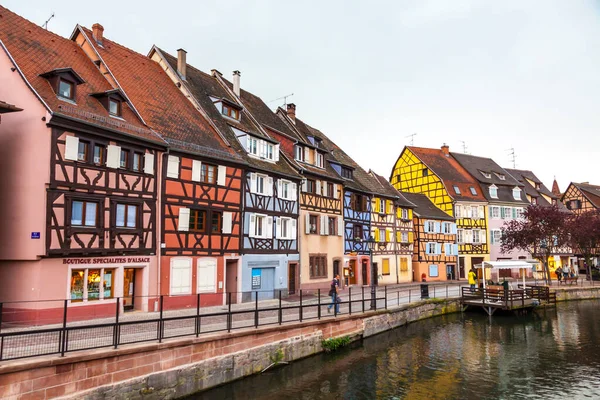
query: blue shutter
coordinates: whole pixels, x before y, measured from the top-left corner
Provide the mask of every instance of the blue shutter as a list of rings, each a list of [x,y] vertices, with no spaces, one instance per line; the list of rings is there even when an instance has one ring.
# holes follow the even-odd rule
[[[453,246],[453,250],[455,251],[453,251],[454,255],[458,255],[459,251],[458,248],[458,244],[454,244]]]
[[[452,223],[451,226],[451,230],[452,234],[457,234],[457,225],[454,223]]]
[[[440,243],[436,243],[436,253],[434,254],[441,254],[442,252],[442,244]]]
[[[435,225],[434,232],[435,233],[440,233],[441,231],[441,223],[439,222],[435,222],[434,225]]]

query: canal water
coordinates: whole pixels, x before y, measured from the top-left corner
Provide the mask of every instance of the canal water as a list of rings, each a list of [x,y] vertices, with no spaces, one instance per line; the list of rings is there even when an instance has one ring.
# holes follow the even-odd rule
[[[351,399],[554,399],[600,399],[600,300],[560,303],[556,309],[540,310],[527,316],[495,315],[490,319],[484,314],[467,313],[444,316],[418,322],[365,340],[337,353],[317,355],[285,366],[192,396],[190,399],[276,400]]]

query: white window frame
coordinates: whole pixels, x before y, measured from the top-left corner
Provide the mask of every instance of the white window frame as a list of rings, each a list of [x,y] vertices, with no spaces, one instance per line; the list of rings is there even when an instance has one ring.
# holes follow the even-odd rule
[[[512,193],[514,199],[517,200],[521,200],[521,189],[517,187],[518,188],[513,188]]]
[[[455,218],[463,218],[462,205],[456,204],[455,207]]]
[[[515,211],[516,219],[521,219],[523,218],[524,210],[523,208],[518,207],[514,209],[516,210]]]
[[[460,195],[461,195],[461,192],[459,187],[455,185],[453,187],[455,194]]]
[[[408,209],[404,209],[406,208],[402,209],[401,210],[401,219],[406,220],[408,220]]]
[[[315,150],[316,155],[315,160],[316,166],[320,168],[324,168],[324,155]]]
[[[303,147],[299,145],[295,145],[294,148],[294,156],[295,160],[304,162],[304,151]]]
[[[464,243],[464,230],[462,229],[457,229],[457,243]]]
[[[478,219],[479,217],[479,207],[477,206],[471,206],[471,210],[470,211],[471,215],[471,219]]]
[[[494,173],[500,180],[504,181],[506,178],[506,176],[504,174]]]
[[[260,152],[259,147],[260,147],[259,143],[259,139],[256,138],[249,135],[248,134],[247,141],[247,152],[252,155],[257,156],[259,156]]]
[[[512,219],[512,207],[503,207],[504,211],[504,219]]]
[[[494,185],[491,185],[489,188],[489,193],[491,198],[498,199],[498,187]]]
[[[447,234],[452,234],[452,223],[448,222],[443,222],[442,225],[442,233]]]
[[[170,296],[188,295],[192,295],[192,267],[193,261],[191,257],[173,257],[170,261],[170,271],[169,292]],[[184,292],[179,292],[175,293],[173,290],[173,270],[175,267],[175,262],[178,261],[184,261],[184,260],[188,261],[189,277],[189,290]]]
[[[429,221],[429,220],[425,222],[424,231],[427,233],[435,233],[435,221]]]
[[[491,174],[483,171],[480,171],[480,172],[485,178],[489,179],[491,178]]]
[[[490,238],[491,244],[501,244],[501,230],[499,229],[494,229],[492,230],[491,231]]]
[[[477,229],[473,229],[472,232],[472,243],[474,244],[478,244],[482,243],[481,240],[481,231]]]
[[[426,254],[433,255],[437,255],[437,247],[438,243],[434,242],[427,242],[426,249]],[[430,251],[430,247],[433,246],[433,251]]]
[[[401,234],[401,243],[408,243],[409,241],[409,233],[406,231],[402,231]]]
[[[500,219],[500,215],[501,215],[499,206],[490,206],[491,214],[491,218],[496,219]]]

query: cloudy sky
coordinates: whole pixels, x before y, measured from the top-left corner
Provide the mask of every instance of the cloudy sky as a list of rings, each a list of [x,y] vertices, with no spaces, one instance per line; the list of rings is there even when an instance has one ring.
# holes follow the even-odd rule
[[[270,101],[292,93],[288,101],[297,104],[297,116],[326,134],[362,165],[388,177],[403,146],[410,143],[413,132],[415,146],[438,147],[447,142],[451,150],[490,157],[504,167],[512,167],[511,148],[516,153],[516,167],[533,170],[549,187],[555,175],[563,191],[569,181],[589,181],[600,185],[598,151],[600,147],[600,0],[488,0],[312,1],[119,1],[105,0],[99,3],[75,1],[2,0],[4,6],[41,25],[54,12],[48,29],[68,37],[77,23],[90,27],[95,21],[105,26],[105,36],[146,55],[153,43],[173,53],[181,46],[188,51],[188,62],[205,71],[215,68],[228,77],[235,68],[242,72],[242,87],[262,97],[273,109],[284,100]]]

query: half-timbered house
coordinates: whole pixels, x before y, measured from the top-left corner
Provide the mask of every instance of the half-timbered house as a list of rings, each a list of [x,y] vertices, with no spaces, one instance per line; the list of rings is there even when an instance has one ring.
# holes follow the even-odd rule
[[[93,64],[97,65],[113,86],[127,94],[148,125],[161,135],[169,144],[169,153],[164,155],[159,165],[162,179],[160,198],[160,240],[161,254],[160,293],[170,296],[164,306],[168,308],[195,304],[199,293],[201,304],[219,304],[224,302],[224,291],[237,292],[237,271],[239,267],[240,249],[242,189],[244,162],[227,144],[214,127],[185,98],[160,65],[148,58],[106,38],[102,27],[97,24],[91,30],[78,26],[71,38],[84,50]]]
[[[180,49],[176,58],[155,47],[149,53],[150,58],[158,63],[191,103],[212,122],[219,133],[235,153],[247,164],[242,175],[243,217],[241,243],[242,263],[238,272],[237,292],[245,294],[238,297],[242,300],[252,299],[251,292],[258,292],[260,297],[273,297],[278,290],[287,289],[289,264],[299,262],[297,234],[298,208],[298,188],[301,177],[284,157],[280,157],[280,143],[269,135],[244,104],[241,95],[241,74],[236,70],[233,75],[233,82],[229,82],[216,69],[207,74],[186,63],[186,52]]]
[[[501,252],[501,230],[505,223],[517,219],[522,219],[524,211],[528,204],[523,185],[493,160],[488,158],[465,154],[452,152],[451,156],[479,183],[479,189],[486,199],[488,203],[487,209],[488,213],[488,225],[489,231],[488,244],[491,261],[514,260],[525,260],[529,258],[529,252],[515,249],[509,252]],[[500,269],[492,272],[492,278],[496,281],[500,278],[508,277],[520,278],[520,274],[525,273],[531,274],[531,270],[527,271],[517,268],[515,269]]]
[[[406,199],[415,205],[413,212],[414,239],[412,268],[414,281],[443,281],[450,280],[457,264],[458,248],[456,233],[457,227],[454,219],[434,205],[428,197],[422,194],[402,192]]]
[[[576,214],[581,214],[590,211],[595,211],[600,210],[600,186],[589,184],[589,182],[585,182],[581,183],[571,182],[563,194],[561,200],[567,209]]]
[[[390,181],[397,190],[415,193],[424,193],[439,208],[447,214],[456,219],[457,229],[457,241],[459,245],[459,261],[457,270],[453,275],[459,279],[465,279],[469,270],[474,266],[484,261],[489,261],[489,249],[487,241],[488,231],[487,226],[486,199],[481,192],[478,182],[450,155],[449,147],[445,145],[438,149],[423,148],[408,146],[403,149],[391,173]]]
[[[380,187],[376,192],[372,201],[371,226],[372,235],[377,243],[373,252],[373,263],[378,272],[379,278],[379,283],[388,284],[412,281],[413,233],[413,205],[383,177],[370,170],[369,174]]]
[[[24,111],[0,125],[0,152],[4,161],[0,186],[3,194],[0,209],[3,219],[0,247],[0,301],[14,300],[69,299],[69,316],[114,314],[116,298],[122,298],[121,307],[144,310],[153,306],[149,296],[156,295],[157,263],[157,202],[160,159],[166,148],[164,140],[146,125],[131,101],[123,91],[112,86],[76,43],[52,33],[0,7],[0,97],[12,103],[23,105]],[[47,307],[61,307],[63,302],[48,302]],[[46,315],[50,321],[55,315],[49,311]],[[146,296],[143,301],[135,296]]]

